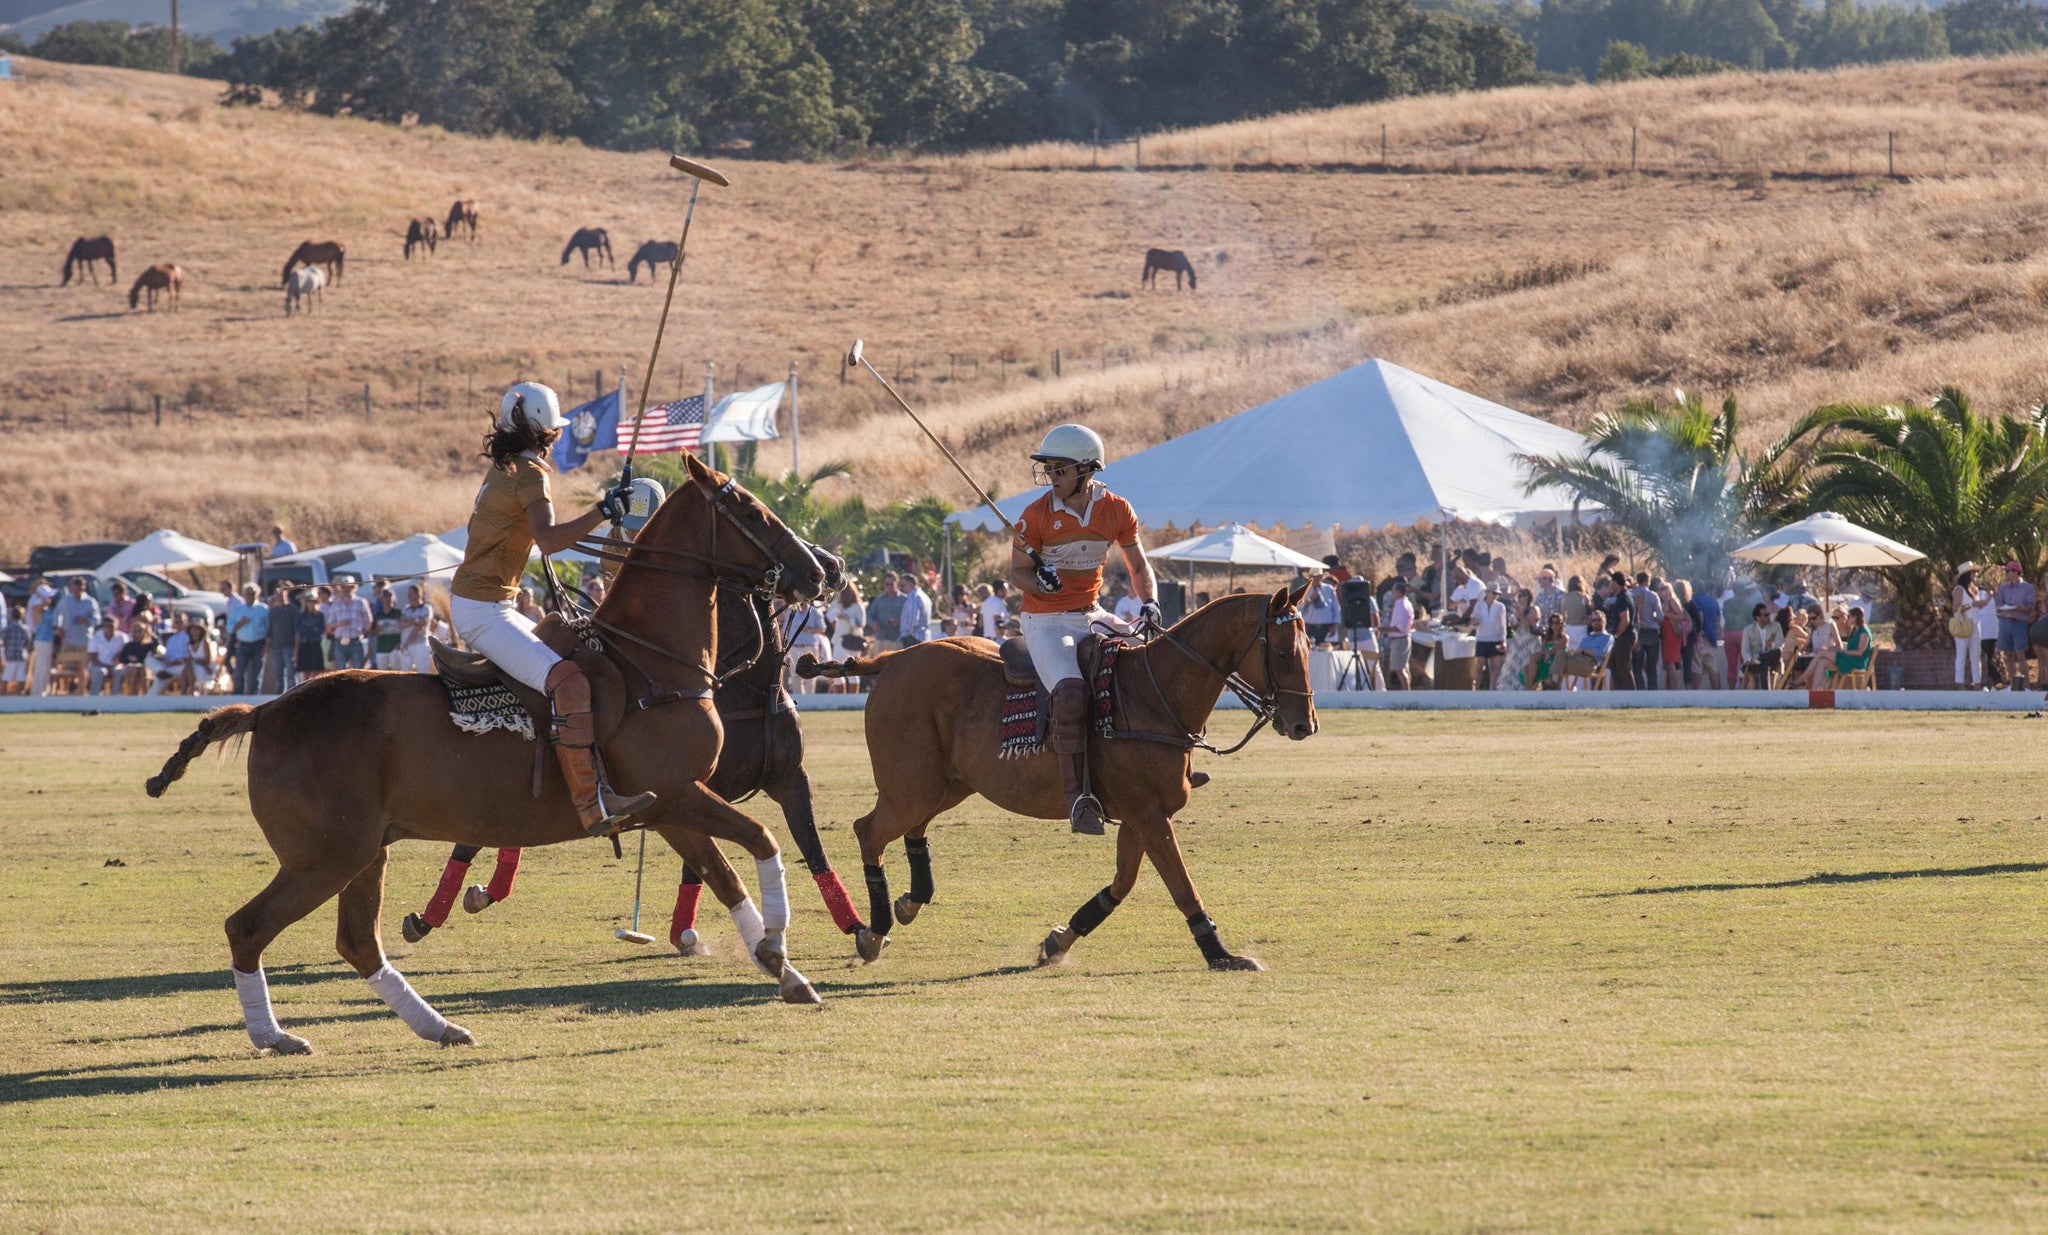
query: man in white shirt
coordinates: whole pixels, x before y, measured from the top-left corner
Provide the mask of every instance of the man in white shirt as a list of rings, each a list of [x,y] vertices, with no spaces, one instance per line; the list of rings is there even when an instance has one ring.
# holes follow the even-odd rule
[[[87,694],[112,694],[120,652],[126,644],[125,638],[119,633],[117,621],[111,614],[102,618],[99,626],[88,639],[89,673]]]
[[[1507,634],[1507,612],[1504,600],[1507,584],[1502,580],[1491,594],[1484,594],[1473,606],[1474,637],[1477,641],[1478,674],[1475,687],[1482,690],[1494,689],[1500,667],[1504,663],[1505,645]]]
[[[1006,580],[999,578],[990,583],[992,594],[982,600],[979,607],[980,633],[985,637],[1000,644],[1007,637],[1004,628],[1010,617],[1010,612],[1007,601],[1008,584]]]
[[[1465,572],[1463,568],[1454,566],[1452,570],[1453,577],[1457,581],[1449,597],[1450,608],[1462,619],[1471,620],[1474,608],[1487,596],[1486,585],[1476,576]]]
[[[1117,585],[1117,597],[1111,610],[1117,618],[1128,623],[1135,627],[1143,603],[1132,594],[1126,582],[1119,581]]]
[[[176,627],[160,646],[157,654],[148,658],[145,663],[150,672],[151,681],[146,694],[153,696],[162,694],[166,687],[183,679],[191,665],[191,655],[188,635],[183,628]]]
[[[1397,579],[1392,588],[1380,631],[1382,638],[1382,667],[1390,689],[1407,690],[1409,686],[1407,672],[1414,619],[1414,607],[1408,596],[1409,585],[1405,579]]]

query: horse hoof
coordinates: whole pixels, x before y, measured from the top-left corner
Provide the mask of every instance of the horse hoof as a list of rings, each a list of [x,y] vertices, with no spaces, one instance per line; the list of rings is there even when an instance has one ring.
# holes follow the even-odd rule
[[[802,1005],[816,1005],[823,1001],[808,980],[793,967],[785,962],[779,982],[779,995],[784,1003]]]
[[[311,1055],[315,1052],[310,1042],[295,1035],[281,1032],[263,1049],[277,1056],[302,1055]]]
[[[889,945],[889,937],[867,928],[863,927],[856,930],[855,939],[857,953],[864,962],[872,963],[878,960]]]
[[[464,910],[471,914],[478,914],[496,902],[485,885],[471,885],[465,892],[463,902]]]
[[[1081,936],[1066,925],[1053,928],[1042,943],[1036,964],[1041,968],[1064,963],[1071,949]]]
[[[422,941],[434,928],[417,913],[410,913],[402,920],[402,937],[409,943],[417,944]]]
[[[784,953],[764,940],[755,950],[753,957],[757,965],[769,976],[780,981],[786,968],[786,957]]]
[[[924,906],[924,902],[914,901],[907,892],[894,901],[894,914],[898,925],[910,925]]]
[[[1234,971],[1265,972],[1265,966],[1253,957],[1233,954],[1209,963],[1211,969],[1219,972]]]
[[[476,1044],[476,1038],[469,1030],[451,1022],[446,1025],[438,1040],[443,1047],[460,1046],[471,1046]]]

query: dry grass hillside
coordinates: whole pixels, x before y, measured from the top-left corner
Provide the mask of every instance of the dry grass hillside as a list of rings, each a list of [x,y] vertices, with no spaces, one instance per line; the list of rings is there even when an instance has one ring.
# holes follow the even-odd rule
[[[702,198],[656,393],[695,389],[710,359],[722,390],[801,367],[806,464],[847,457],[871,497],[959,493],[937,457],[866,383],[839,385],[837,354],[857,334],[1000,492],[1023,485],[1022,444],[1059,419],[1085,415],[1125,451],[1183,432],[1375,353],[1568,423],[1627,395],[1674,385],[1740,389],[1764,432],[1824,398],[1892,398],[1960,379],[1993,403],[2041,398],[2048,267],[2038,253],[2044,122],[2026,108],[2048,59],[2021,59],[1405,101],[1148,140],[1145,161],[1244,162],[1248,134],[1300,134],[1314,164],[1387,125],[1451,165],[1483,162],[1457,144],[1520,125],[1528,146],[1500,162],[1551,168],[1491,175],[1063,168],[1055,149],[833,166],[731,162],[735,185]],[[686,189],[659,157],[471,138],[265,110],[219,109],[213,83],[32,62],[0,100],[0,413],[17,447],[0,460],[1,560],[49,539],[175,527],[223,541],[285,518],[303,543],[443,527],[460,519],[474,486],[474,441],[491,392],[515,376],[539,376],[587,398],[597,371],[639,382],[661,291],[624,283],[631,248],[677,229]],[[1817,149],[1857,123],[1881,133],[1896,113],[1955,155],[1950,178],[1599,175],[1556,152],[1611,143],[1615,122],[1712,140],[1717,125]],[[342,240],[348,272],[313,316],[285,319],[278,279],[283,257],[302,238]],[[399,258],[404,220],[477,198],[482,237],[409,264]],[[107,232],[121,246],[123,288],[56,285],[70,239]],[[189,278],[180,314],[128,313],[125,281],[154,261],[179,261]],[[1151,244],[1187,249],[1202,274],[1198,293],[1139,290],[1138,265]],[[619,271],[558,263],[568,232],[589,223],[611,230]]]

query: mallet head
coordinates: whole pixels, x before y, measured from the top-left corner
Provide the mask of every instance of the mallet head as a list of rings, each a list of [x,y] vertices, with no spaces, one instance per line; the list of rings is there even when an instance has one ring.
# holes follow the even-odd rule
[[[640,932],[630,931],[622,928],[615,931],[615,938],[624,941],[644,945],[652,944],[654,940],[653,936]]]
[[[847,365],[858,367],[862,362],[864,346],[862,339],[855,339],[852,344],[847,354]]]
[[[679,155],[672,155],[670,161],[671,167],[687,174],[722,187],[729,187],[729,180],[721,173],[706,165]]]

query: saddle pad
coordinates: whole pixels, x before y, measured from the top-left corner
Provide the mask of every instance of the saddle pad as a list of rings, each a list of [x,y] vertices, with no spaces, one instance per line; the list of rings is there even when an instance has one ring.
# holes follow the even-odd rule
[[[464,732],[479,734],[500,729],[518,734],[530,742],[535,737],[532,718],[525,705],[512,691],[500,683],[477,686],[458,684],[443,676],[442,681],[450,697],[450,719]]]
[[[1045,750],[1045,729],[1041,713],[1042,689],[1035,685],[1019,687],[1006,685],[1000,714],[999,735],[999,757],[1007,759],[1027,757]],[[1103,640],[1101,654],[1091,686],[1091,717],[1097,735],[1108,739],[1114,735],[1113,704],[1115,664],[1123,643],[1115,640]]]

